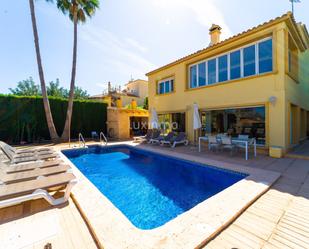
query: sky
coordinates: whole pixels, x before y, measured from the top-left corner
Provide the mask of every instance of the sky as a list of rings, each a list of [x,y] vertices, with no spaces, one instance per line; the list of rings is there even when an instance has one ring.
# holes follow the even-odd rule
[[[222,28],[222,39],[226,38],[281,15],[292,9],[289,0],[172,0],[101,0],[99,9],[94,16],[78,27],[78,51],[76,85],[85,89],[91,94],[98,94],[105,90],[109,81],[115,86],[124,85],[131,79],[147,79],[145,74],[150,71],[209,45],[209,29],[212,23],[219,24]],[[28,0],[8,1],[1,0],[0,17],[0,93],[9,93],[9,88],[14,88],[19,81],[32,77],[38,85],[39,83]],[[62,86],[69,88],[72,59],[73,31],[73,25],[69,18],[59,11],[54,4],[48,3],[44,0],[36,0],[35,4],[42,58],[46,82],[52,81],[59,77]],[[295,17],[297,22],[306,23],[309,29],[309,0],[303,0],[295,6]]]

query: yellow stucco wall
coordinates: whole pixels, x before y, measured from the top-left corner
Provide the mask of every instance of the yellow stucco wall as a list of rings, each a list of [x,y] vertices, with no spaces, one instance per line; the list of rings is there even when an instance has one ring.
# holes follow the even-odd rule
[[[127,90],[128,91],[137,95],[142,99],[145,99],[148,95],[148,82],[144,80],[136,79],[138,80],[131,81],[125,85]],[[133,89],[133,93],[132,91]]]
[[[107,125],[108,133],[114,137],[112,138],[121,139],[129,139],[130,137],[130,118],[133,117],[142,117],[146,119],[148,119],[149,113],[148,115],[148,110],[129,109],[121,108],[109,107],[107,110]]]
[[[200,109],[215,109],[264,105],[266,112],[266,146],[281,146],[286,150],[289,146],[290,142],[289,135],[289,101],[309,112],[309,99],[308,91],[309,85],[308,66],[304,66],[305,61],[307,61],[308,51],[300,56],[300,68],[304,68],[300,75],[300,83],[298,84],[289,82],[289,76],[286,75],[286,33],[288,28],[285,22],[279,22],[251,33],[245,36],[235,40],[223,46],[218,46],[195,56],[191,56],[186,60],[170,66],[155,71],[148,74],[149,80],[149,108],[155,107],[157,113],[186,112],[186,128],[189,139],[193,140],[194,134],[192,123],[193,117],[192,104],[197,103]],[[217,55],[258,40],[268,36],[273,36],[273,72],[262,75],[249,77],[223,83],[219,83],[194,89],[188,89],[188,65]],[[163,95],[157,95],[157,81],[172,76],[174,77],[174,92]],[[275,96],[277,100],[275,104],[269,103],[269,97]]]

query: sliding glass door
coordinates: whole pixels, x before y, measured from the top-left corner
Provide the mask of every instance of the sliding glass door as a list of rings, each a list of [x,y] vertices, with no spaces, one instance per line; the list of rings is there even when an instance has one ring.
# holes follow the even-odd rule
[[[265,145],[266,130],[265,132],[265,109],[264,105],[259,107],[242,108],[232,109],[203,111],[201,111],[202,129],[202,135],[209,134],[216,134],[225,133],[231,136],[235,137],[241,134],[247,135],[250,137],[254,137],[257,139],[257,143]]]
[[[185,117],[185,113],[169,113],[167,114],[159,114],[158,117],[161,130],[163,134],[166,134],[170,132],[170,131],[179,132],[184,132],[186,131],[185,122],[186,124]]]

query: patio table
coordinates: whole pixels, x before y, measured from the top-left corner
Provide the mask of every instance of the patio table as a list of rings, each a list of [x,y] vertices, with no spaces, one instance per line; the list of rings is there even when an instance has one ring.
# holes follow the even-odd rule
[[[235,144],[240,144],[244,145],[245,151],[245,159],[248,160],[249,142],[250,139],[247,140],[247,139],[232,138],[232,143]],[[201,136],[203,137],[199,137],[199,152],[201,152],[201,142],[203,141],[207,142],[208,140],[208,136]],[[255,158],[257,154],[256,148],[257,146],[256,144],[256,140],[255,138],[250,138],[253,140],[254,154]],[[218,141],[222,140],[219,138],[217,138]]]

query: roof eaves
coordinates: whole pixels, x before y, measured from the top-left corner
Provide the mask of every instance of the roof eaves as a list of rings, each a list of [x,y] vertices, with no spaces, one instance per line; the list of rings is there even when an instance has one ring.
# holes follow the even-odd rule
[[[292,12],[287,12],[287,13],[275,18],[242,32],[237,34],[222,41],[213,45],[211,45],[203,49],[197,51],[172,62],[152,71],[149,72],[145,75],[148,76],[161,70],[172,66],[186,60],[196,56],[200,54],[225,45],[235,40],[240,39],[244,36],[248,35],[258,30],[282,21],[286,20],[292,16]]]
[[[296,36],[298,45],[299,48],[302,52],[306,50],[307,46],[306,47],[306,42],[304,41],[304,37],[302,35],[298,25],[295,20],[294,16],[291,13],[290,20],[289,18],[291,27],[289,25],[290,31],[294,31],[294,35]]]

